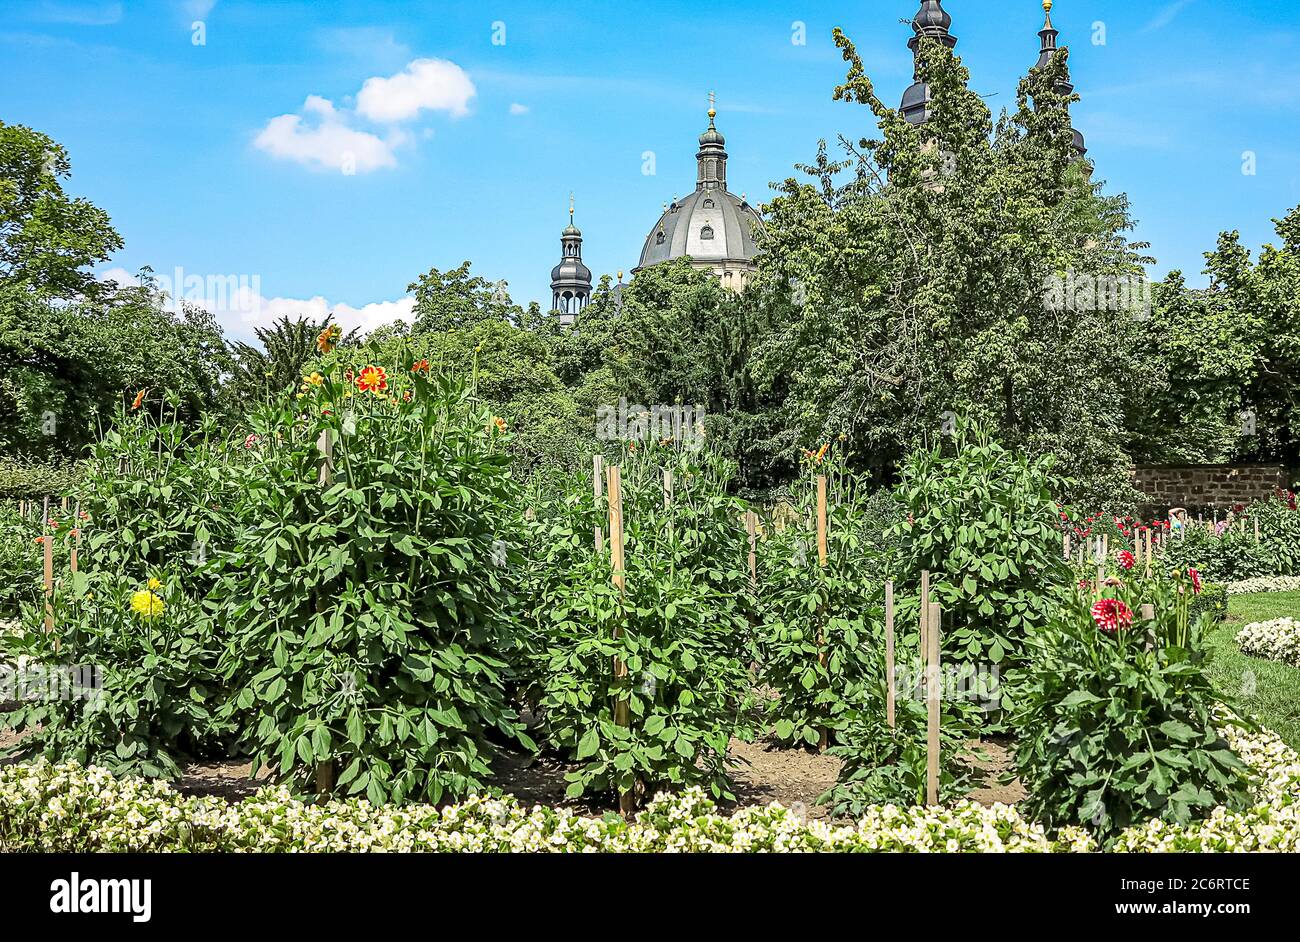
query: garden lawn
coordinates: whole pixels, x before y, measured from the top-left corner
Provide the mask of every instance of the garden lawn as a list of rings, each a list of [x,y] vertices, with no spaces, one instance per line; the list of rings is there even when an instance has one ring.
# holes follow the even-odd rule
[[[1229,618],[1209,634],[1209,646],[1213,654],[1210,672],[1216,686],[1224,695],[1237,701],[1263,725],[1277,734],[1293,749],[1300,749],[1300,670],[1277,662],[1242,655],[1234,639],[1245,624],[1287,617],[1300,618],[1300,592],[1250,594],[1231,597]],[[1247,671],[1254,675],[1254,692],[1250,692]]]

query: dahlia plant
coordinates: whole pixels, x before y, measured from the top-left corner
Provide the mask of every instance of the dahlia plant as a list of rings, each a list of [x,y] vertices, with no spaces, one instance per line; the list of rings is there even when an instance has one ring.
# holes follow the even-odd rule
[[[1191,600],[1201,588],[1197,572],[1156,573],[1151,577],[1121,568],[1114,573],[1082,584],[1044,630],[1032,637],[1034,654],[1019,692],[1015,722],[1021,735],[1016,757],[1022,779],[1029,791],[1028,812],[1052,829],[1077,824],[1104,840],[1153,817],[1184,826],[1220,805],[1230,809],[1245,808],[1250,793],[1243,766],[1215,724],[1215,713],[1221,705],[1209,679],[1201,644],[1201,620],[1190,617]]]
[[[743,506],[725,492],[734,468],[719,457],[670,444],[628,449],[619,459],[622,474],[625,551],[624,589],[613,584],[605,501],[594,501],[590,480],[579,478],[553,488],[554,498],[539,509],[531,547],[533,673],[530,692],[546,744],[578,764],[568,776],[570,796],[627,793],[639,802],[663,789],[699,784],[718,797],[731,797],[726,751],[732,736],[750,736],[746,710],[751,682],[745,663],[752,605],[745,568]],[[673,501],[664,504],[663,469],[673,471]],[[603,553],[594,552],[594,526],[606,531]]]
[[[296,396],[269,405],[250,416],[245,462],[238,466],[237,532],[216,558],[217,588],[206,603],[209,620],[226,638],[219,668],[230,692],[220,715],[238,727],[256,768],[265,763],[299,790],[327,788],[380,803],[464,797],[484,786],[490,758],[504,739],[531,745],[506,698],[504,674],[517,646],[516,589],[520,575],[521,502],[494,417],[458,385],[409,362],[400,368],[344,363],[325,335],[317,374],[306,378]]]

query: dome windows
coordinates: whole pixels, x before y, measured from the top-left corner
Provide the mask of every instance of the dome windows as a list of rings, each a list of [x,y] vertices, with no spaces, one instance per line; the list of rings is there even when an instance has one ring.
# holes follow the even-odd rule
[[[714,230],[711,225],[706,224],[701,230],[700,237],[703,240],[714,240]]]

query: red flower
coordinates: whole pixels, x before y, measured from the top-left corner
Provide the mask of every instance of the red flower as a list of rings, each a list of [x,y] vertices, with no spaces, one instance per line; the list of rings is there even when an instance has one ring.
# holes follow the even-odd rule
[[[1191,568],[1188,573],[1193,585],[1194,594],[1199,594],[1201,591],[1202,585],[1198,570]]]
[[[363,369],[356,381],[357,388],[363,392],[370,392],[377,395],[387,390],[388,384],[386,372],[383,367],[369,365]]]
[[[148,390],[140,390],[136,395],[132,404],[131,408],[133,411],[139,409],[143,403]]]
[[[1102,599],[1093,605],[1091,611],[1092,617],[1102,632],[1108,634],[1115,634],[1118,630],[1131,628],[1133,621],[1133,612],[1121,601],[1114,599]]]
[[[1136,558],[1132,552],[1125,550],[1118,554],[1119,565],[1125,570],[1132,570],[1136,563]]]
[[[255,434],[249,434],[244,441],[244,448],[247,450],[252,449],[259,441],[259,437]]]
[[[430,371],[430,362],[426,359],[422,359],[415,362],[411,367],[411,373],[423,373],[428,374]]]

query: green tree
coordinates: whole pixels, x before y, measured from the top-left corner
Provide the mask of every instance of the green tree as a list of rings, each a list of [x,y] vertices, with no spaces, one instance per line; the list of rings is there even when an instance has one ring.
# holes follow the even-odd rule
[[[1105,197],[1073,150],[1066,101],[1054,87],[1066,70],[1066,51],[1021,81],[1015,110],[995,121],[980,96],[967,87],[969,74],[949,49],[928,40],[921,44],[920,71],[933,90],[932,116],[919,128],[879,99],[850,40],[835,33],[850,71],[834,97],[870,107],[882,134],[877,140],[842,141],[845,160],[833,161],[823,143],[815,163],[801,168],[813,181],[786,180],[771,204],[758,290],[781,315],[756,356],[755,377],[773,389],[785,384],[780,423],[804,443],[844,435],[878,472],[887,474],[910,449],[933,442],[950,414],[965,413],[988,420],[1010,446],[1059,455],[1063,472],[1080,481],[1079,495],[1092,499],[1125,491],[1127,455],[1123,420],[1137,370],[1135,355],[1141,325],[1132,310],[1094,310],[1098,305],[1051,305],[1047,287],[1072,275],[1138,277],[1145,261],[1123,235],[1131,226],[1124,197]]]
[[[44,134],[22,126],[0,123],[0,281],[38,295],[63,299],[100,294],[104,289],[85,268],[107,259],[122,246],[122,240],[112,226],[107,213],[81,198],[72,198],[64,192],[60,180],[70,175],[70,163],[66,150]]]
[[[456,268],[443,272],[433,267],[406,288],[415,297],[413,334],[471,327],[486,320],[503,320],[517,323],[525,313],[511,301],[504,281],[493,283],[470,273],[471,262],[466,261]]]

